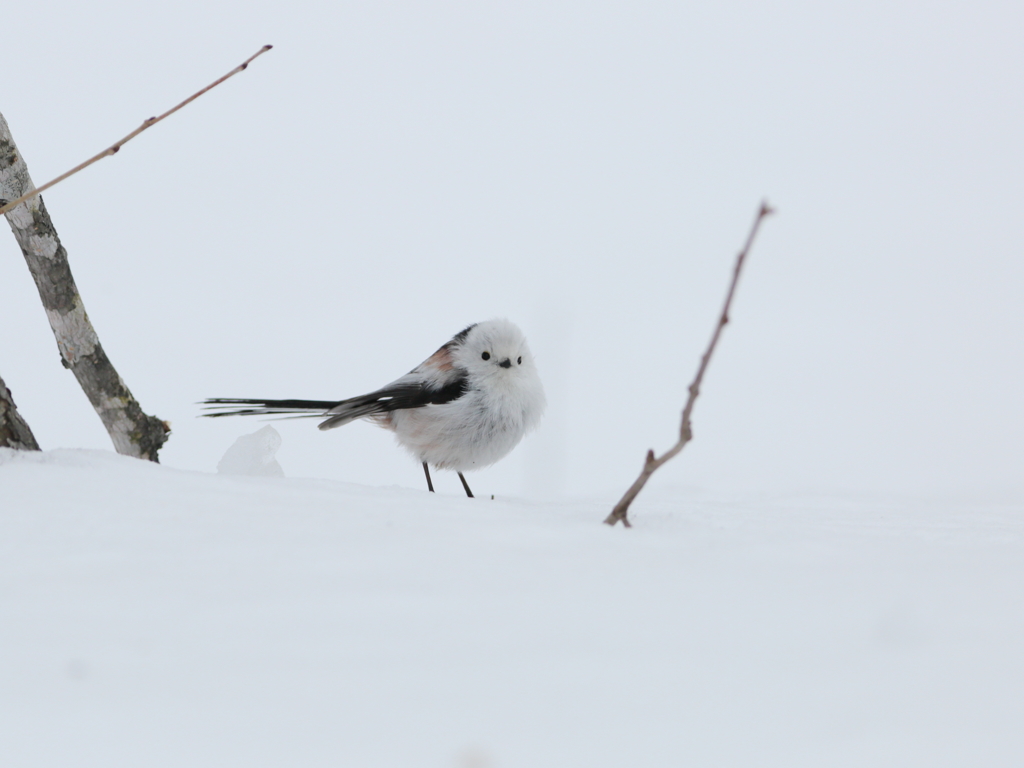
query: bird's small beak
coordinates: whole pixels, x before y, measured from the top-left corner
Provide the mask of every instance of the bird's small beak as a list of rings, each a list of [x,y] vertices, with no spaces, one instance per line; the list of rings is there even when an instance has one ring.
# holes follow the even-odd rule
[[[511,368],[512,364],[510,359],[508,358],[505,359],[499,363],[500,367],[507,368],[505,369]]]

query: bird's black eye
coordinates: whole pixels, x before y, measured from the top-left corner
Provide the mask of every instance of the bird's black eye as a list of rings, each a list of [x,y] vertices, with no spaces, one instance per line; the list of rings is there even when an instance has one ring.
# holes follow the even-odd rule
[[[490,359],[490,353],[486,351],[484,352],[483,352],[481,356],[484,361],[485,359],[485,361]]]
[[[517,358],[517,364],[521,365],[522,363],[522,358],[521,356]]]

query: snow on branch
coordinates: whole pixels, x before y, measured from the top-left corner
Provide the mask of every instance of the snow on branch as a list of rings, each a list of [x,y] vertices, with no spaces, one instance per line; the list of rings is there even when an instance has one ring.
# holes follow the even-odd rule
[[[699,393],[703,377],[722,330],[729,320],[729,311],[743,264],[758,232],[762,220],[774,211],[766,202],[762,202],[745,244],[737,257],[724,306],[707,349],[702,358],[695,378],[689,387],[689,395],[682,413],[680,436],[676,444],[660,457],[656,457],[653,450],[649,450],[640,475],[603,522],[611,526],[621,521],[626,528],[631,527],[627,514],[630,505],[656,470],[679,453],[692,438],[691,416],[695,401]]]

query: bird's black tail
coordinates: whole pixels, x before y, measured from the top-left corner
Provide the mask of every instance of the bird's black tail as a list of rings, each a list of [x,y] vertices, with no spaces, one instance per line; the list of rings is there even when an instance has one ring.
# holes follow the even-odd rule
[[[205,410],[217,412],[203,413],[204,417],[216,417],[238,415],[287,415],[294,414],[296,418],[308,417],[312,418],[325,416],[327,412],[342,401],[320,401],[291,399],[285,400],[215,398],[202,401]]]

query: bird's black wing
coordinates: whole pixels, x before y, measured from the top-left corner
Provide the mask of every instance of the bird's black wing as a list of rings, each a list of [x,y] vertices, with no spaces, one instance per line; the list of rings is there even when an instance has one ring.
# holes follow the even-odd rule
[[[376,414],[448,403],[462,397],[469,389],[467,376],[463,373],[455,373],[439,386],[412,373],[375,392],[337,403],[326,413],[330,418],[319,425],[320,429],[329,429],[341,426],[353,420]]]

